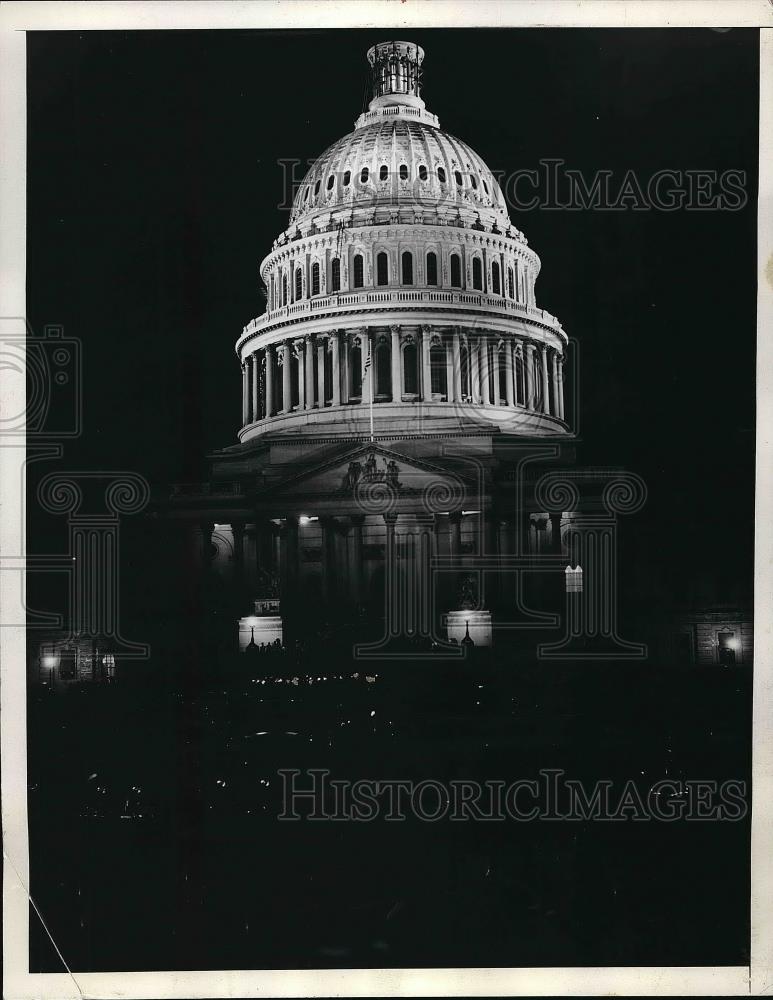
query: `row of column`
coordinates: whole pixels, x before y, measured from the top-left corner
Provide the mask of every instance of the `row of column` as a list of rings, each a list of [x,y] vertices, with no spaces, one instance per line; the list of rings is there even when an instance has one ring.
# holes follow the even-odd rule
[[[483,405],[519,407],[564,419],[563,354],[544,344],[453,328],[442,332],[429,326],[409,327],[394,325],[387,328],[367,328],[294,338],[259,349],[246,357],[242,365],[243,393],[242,421],[244,426],[275,415],[353,403],[368,405],[371,401],[440,401]]]

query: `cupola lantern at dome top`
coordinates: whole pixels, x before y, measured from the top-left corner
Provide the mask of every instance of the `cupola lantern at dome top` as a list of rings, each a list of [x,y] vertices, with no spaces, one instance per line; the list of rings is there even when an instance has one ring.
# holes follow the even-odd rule
[[[371,67],[373,99],[370,104],[370,108],[402,103],[415,106],[425,106],[420,98],[421,78],[421,67],[424,56],[424,50],[414,43],[399,41],[377,43],[367,51],[367,59]]]

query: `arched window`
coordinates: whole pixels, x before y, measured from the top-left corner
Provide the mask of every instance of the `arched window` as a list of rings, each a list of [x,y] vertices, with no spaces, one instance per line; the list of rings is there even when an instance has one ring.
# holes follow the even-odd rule
[[[387,285],[389,280],[388,256],[386,252],[380,252],[377,256],[377,285]]]
[[[413,259],[412,255],[408,250],[402,253],[402,283],[405,285],[413,285]]]
[[[408,170],[407,165],[403,163],[399,168],[399,177],[401,181],[406,181],[408,178]]]
[[[477,290],[482,290],[483,286],[482,281],[482,266],[480,258],[474,257],[472,264],[472,280],[473,288]]]
[[[437,267],[437,255],[433,252],[429,252],[427,255],[426,263],[427,285],[431,285],[435,286],[438,284]]]
[[[317,196],[319,192],[320,188],[321,181],[317,179],[314,189],[314,195]]]
[[[354,255],[353,264],[353,287],[358,288],[363,287],[363,258],[361,254]]]
[[[462,176],[460,171],[456,170],[454,173],[455,182],[458,188],[462,186]]]
[[[381,338],[380,342],[376,346],[376,375],[375,392],[378,397],[391,395],[391,350],[390,345],[385,338]]]
[[[341,266],[339,258],[334,258],[331,263],[331,291],[335,292],[340,290],[341,284]]]
[[[473,189],[477,190],[477,179],[474,174],[470,173],[470,182]]]
[[[287,298],[288,286],[286,273],[282,275],[282,292],[281,305],[283,306],[287,305]]]
[[[316,262],[312,265],[311,278],[311,292],[312,296],[320,294],[320,264]]]
[[[498,295],[501,293],[500,280],[500,267],[498,262],[494,261],[492,264],[492,293]]]
[[[343,175],[343,186],[345,187],[349,186],[351,179],[351,172],[348,170],[346,170]]]
[[[484,190],[487,195],[489,194],[489,189],[485,179],[482,179],[482,183]]]
[[[451,285],[454,287],[461,287],[462,283],[461,278],[461,264],[459,255],[455,253],[450,256],[450,265]]]
[[[403,351],[403,382],[405,394],[418,395],[417,351],[415,344],[407,344]]]
[[[297,300],[301,299],[303,290],[303,276],[301,268],[297,268],[295,272],[295,299]]]
[[[420,163],[418,172],[420,181],[426,181],[428,177],[427,167],[423,164]]]
[[[508,294],[510,299],[514,299],[514,281],[513,272],[512,268],[508,268]]]
[[[447,395],[447,377],[446,350],[442,345],[437,345],[430,348],[430,359],[431,391],[433,395],[436,394]]]
[[[446,184],[446,173],[443,167],[438,167],[438,179],[441,184]]]
[[[361,353],[361,348],[358,346],[353,346],[350,352],[350,360],[349,364],[351,385],[350,386],[350,396],[355,397],[360,397],[362,388]]]
[[[369,168],[366,166],[362,168],[360,176],[360,184],[366,184],[368,180],[369,176]]]
[[[379,176],[379,181],[386,181],[388,178],[388,166],[384,164],[380,167]]]
[[[331,174],[328,178],[327,185],[327,189],[328,191],[332,190],[332,189],[334,185],[334,175]]]

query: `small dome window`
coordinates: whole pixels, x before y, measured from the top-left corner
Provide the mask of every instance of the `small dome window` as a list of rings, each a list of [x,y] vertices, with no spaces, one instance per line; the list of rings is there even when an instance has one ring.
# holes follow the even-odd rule
[[[314,196],[318,195],[320,188],[321,181],[317,179],[317,181],[314,188]]]
[[[363,184],[367,183],[369,176],[369,170],[367,166],[362,168],[360,176],[360,183]]]
[[[477,189],[477,180],[473,173],[470,176],[470,181],[473,189]]]
[[[454,173],[454,176],[457,187],[462,187],[462,176],[460,171],[456,170]]]
[[[445,171],[443,167],[438,167],[438,178],[441,184],[446,184],[446,175]]]
[[[310,187],[305,188],[304,198],[304,202],[307,202],[309,197],[310,191]]]
[[[346,170],[343,175],[343,186],[345,187],[349,186],[351,179],[351,171]]]
[[[406,164],[401,164],[399,170],[399,174],[400,180],[404,181],[408,179],[408,169]]]
[[[388,173],[389,173],[387,164],[380,167],[379,178],[380,181],[386,181],[388,178]]]
[[[487,196],[489,193],[489,189],[485,179],[482,179],[482,183],[484,190]]]
[[[419,179],[422,181],[426,181],[428,175],[427,171],[427,167],[422,163],[419,167]]]
[[[332,190],[332,189],[334,185],[334,176],[331,174],[328,179],[327,184],[327,189],[328,191]]]

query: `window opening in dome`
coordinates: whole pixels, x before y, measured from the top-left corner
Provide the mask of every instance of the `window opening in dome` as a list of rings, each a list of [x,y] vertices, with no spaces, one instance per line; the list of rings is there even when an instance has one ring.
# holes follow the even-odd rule
[[[282,300],[281,305],[286,307],[287,303],[287,298],[288,284],[286,275],[282,275]]]
[[[408,179],[408,169],[406,164],[401,164],[399,170],[399,174],[400,180],[404,181]]]
[[[493,293],[498,295],[501,293],[500,282],[500,268],[498,262],[492,262],[492,289]]]
[[[314,188],[314,192],[315,196],[319,193],[321,181],[317,179],[317,181]]]
[[[451,285],[455,287],[461,287],[462,283],[461,280],[461,267],[459,254],[452,254],[450,259],[451,281]]]
[[[331,265],[331,290],[335,292],[340,290],[340,281],[341,275],[340,262],[340,258],[333,258]]]
[[[437,279],[437,255],[433,252],[429,252],[427,255],[426,264],[427,284],[436,286],[438,282]]]
[[[483,286],[482,281],[482,267],[480,259],[476,257],[472,262],[472,274],[473,288],[476,290],[482,290]]]
[[[402,253],[402,283],[406,285],[413,285],[413,256],[408,250]]]
[[[389,280],[388,273],[388,255],[384,252],[380,252],[377,256],[377,285],[387,285]]]
[[[441,184],[446,184],[446,175],[445,171],[443,167],[438,167],[438,178]]]
[[[295,272],[295,299],[297,300],[301,299],[302,295],[303,281],[302,271],[299,267]]]
[[[473,188],[473,189],[477,189],[477,180],[474,174],[470,174],[470,181]]]
[[[462,186],[462,175],[457,169],[454,173],[455,181],[457,186],[460,187]]]
[[[304,197],[304,202],[307,202],[309,197],[310,191],[310,187],[307,186],[305,190]]]
[[[327,184],[327,190],[329,191],[333,188],[334,184],[334,176],[331,174],[328,179]]]
[[[368,180],[369,176],[369,170],[367,166],[362,168],[360,176],[360,184],[366,184]]]
[[[388,178],[388,166],[383,164],[380,168],[379,177],[380,181],[386,181]]]
[[[418,394],[417,352],[415,344],[407,344],[404,349],[403,354],[403,378],[404,390],[406,394],[413,395]]]
[[[311,279],[312,288],[311,291],[312,296],[320,294],[320,264],[315,262],[312,266]]]
[[[419,167],[419,179],[422,181],[426,181],[428,176],[426,165],[422,164]]]
[[[512,299],[514,298],[514,283],[513,272],[512,268],[508,268],[508,290],[509,298]]]
[[[431,394],[447,395],[447,376],[446,353],[445,347],[438,345],[431,347],[430,354]]]
[[[484,190],[488,196],[489,192],[488,186],[485,180],[486,179],[482,179],[482,183]]]
[[[361,254],[356,254],[353,260],[353,284],[355,288],[359,288],[363,287],[363,258]]]
[[[351,172],[348,170],[343,173],[343,186],[345,187],[349,186],[351,178]]]

